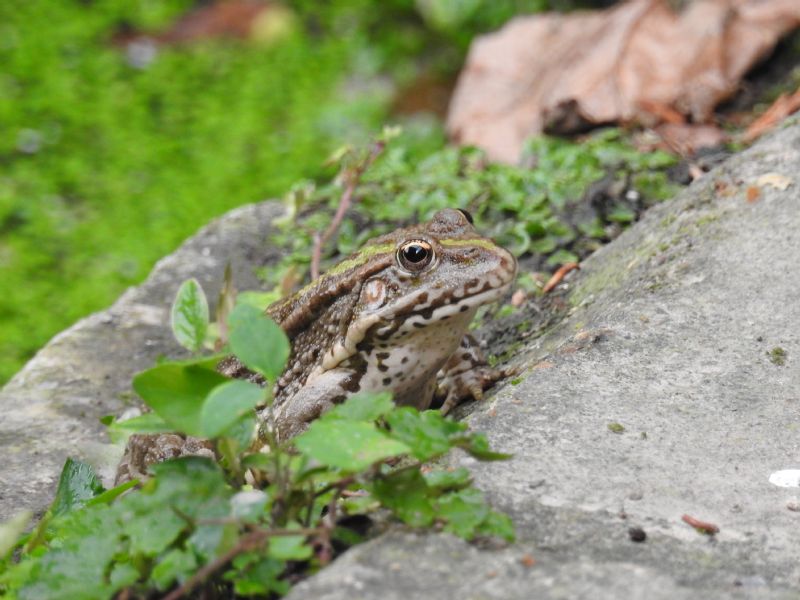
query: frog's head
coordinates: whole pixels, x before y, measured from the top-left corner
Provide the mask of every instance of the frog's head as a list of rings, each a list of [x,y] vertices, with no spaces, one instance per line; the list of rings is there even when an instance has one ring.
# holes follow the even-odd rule
[[[369,328],[378,340],[410,333],[415,330],[452,320],[455,327],[466,327],[479,306],[496,300],[506,292],[514,280],[517,266],[514,256],[491,240],[478,234],[468,212],[460,210],[447,209],[437,212],[430,222],[399,230],[375,240],[373,248],[379,248],[386,266],[363,282],[353,324],[366,333]]]

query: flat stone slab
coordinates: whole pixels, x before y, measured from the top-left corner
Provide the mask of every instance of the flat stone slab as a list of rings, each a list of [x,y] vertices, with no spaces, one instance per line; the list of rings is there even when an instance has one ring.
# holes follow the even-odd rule
[[[283,211],[277,202],[240,207],[208,225],[171,255],[161,260],[143,284],[128,290],[110,309],[89,316],[55,337],[0,391],[0,448],[4,457],[0,464],[0,522],[25,509],[41,512],[52,500],[60,471],[68,455],[94,464],[109,484],[122,448],[110,445],[99,419],[108,414],[118,415],[135,403],[130,383],[134,374],[153,365],[158,356],[182,357],[186,353],[174,342],[169,326],[169,309],[178,287],[186,278],[197,277],[212,301],[219,294],[226,265],[231,264],[234,280],[242,289],[257,289],[255,269],[275,260],[280,254],[266,244],[272,221]]]
[[[558,328],[523,350],[519,360],[529,367],[518,386],[506,385],[486,403],[468,407],[470,426],[489,435],[492,447],[515,454],[512,461],[480,464],[463,455],[452,462],[469,466],[494,505],[510,514],[517,527],[518,543],[504,549],[483,551],[445,535],[391,534],[350,550],[329,568],[293,589],[289,599],[411,598],[691,598],[740,597],[797,598],[800,593],[800,526],[799,487],[783,488],[770,483],[771,474],[800,466],[800,126],[796,123],[732,159],[691,186],[679,198],[649,211],[643,220],[585,262],[579,275],[570,281],[574,311]],[[716,536],[703,535],[681,520],[684,514],[715,524],[721,529]],[[628,529],[642,528],[646,541],[633,542]]]
[[[410,532],[400,528],[347,552],[324,571],[295,587],[288,598],[568,598],[797,598],[800,587],[800,511],[800,488],[774,486],[769,477],[780,470],[800,469],[800,174],[800,126],[796,121],[696,182],[677,199],[649,211],[642,221],[593,256],[567,280],[573,310],[559,326],[518,350],[515,360],[526,369],[519,385],[505,384],[487,402],[465,406],[460,412],[475,429],[487,432],[493,447],[515,454],[509,462],[481,464],[462,454],[451,462],[468,465],[493,505],[513,516],[519,539],[514,545],[486,549],[443,534]],[[280,206],[264,204],[240,208],[210,225],[159,264],[145,284],[128,291],[110,310],[91,316],[55,338],[0,393],[0,443],[4,458],[0,467],[0,520],[24,508],[42,509],[50,500],[63,460],[70,454],[111,470],[119,451],[105,442],[98,418],[122,411],[131,401],[130,378],[161,354],[180,356],[167,327],[169,303],[182,280],[195,275],[214,298],[228,260],[234,265],[236,283],[243,289],[258,286],[253,270],[278,256],[264,241]],[[684,514],[715,524],[721,530],[714,536],[701,534],[681,520]],[[633,542],[629,529],[643,529],[646,540]]]

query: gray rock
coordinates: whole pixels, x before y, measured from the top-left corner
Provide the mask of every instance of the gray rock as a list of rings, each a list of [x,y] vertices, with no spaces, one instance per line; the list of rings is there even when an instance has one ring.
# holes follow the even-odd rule
[[[130,383],[134,373],[151,366],[160,354],[175,357],[185,355],[172,338],[169,328],[169,308],[179,285],[188,277],[197,277],[212,300],[218,295],[226,264],[231,263],[235,282],[243,289],[254,289],[259,285],[254,270],[275,259],[279,255],[265,243],[273,219],[282,212],[277,202],[240,207],[208,225],[171,255],[161,260],[143,284],[129,290],[108,310],[89,316],[55,337],[0,391],[0,445],[3,457],[0,467],[0,522],[25,509],[43,511],[52,498],[61,468],[67,456],[84,460],[96,466],[108,484],[123,449],[109,443],[99,419],[108,414],[119,414],[135,403]]]
[[[800,466],[800,125],[796,123],[727,162],[671,202],[650,211],[641,222],[585,262],[579,275],[569,281],[574,312],[559,327],[525,349],[520,361],[529,367],[521,384],[505,386],[485,404],[468,407],[470,426],[487,433],[494,448],[515,454],[509,462],[480,464],[463,455],[452,462],[469,466],[494,505],[511,515],[517,527],[518,543],[501,550],[483,551],[444,535],[388,535],[351,550],[329,568],[295,588],[288,599],[412,598],[701,598],[732,597],[797,598],[800,591],[800,515],[787,507],[799,490],[774,486],[768,479],[773,472]],[[684,514],[716,524],[721,532],[710,538],[681,521]],[[648,534],[645,542],[632,542],[628,529],[639,526]],[[769,354],[777,347],[786,352],[784,365],[775,364]],[[747,187],[759,187],[758,201],[747,202]],[[536,561],[530,568],[521,563],[526,553]]]
[[[483,549],[443,534],[417,534],[397,529],[346,553],[332,565],[295,588],[288,598],[536,598],[797,598],[800,587],[800,513],[789,509],[799,492],[769,483],[772,472],[800,468],[800,268],[800,124],[795,123],[727,162],[674,200],[649,212],[640,223],[586,261],[581,272],[568,279],[572,312],[559,326],[517,351],[517,361],[527,369],[519,385],[506,385],[487,401],[461,410],[474,428],[487,432],[494,448],[515,453],[511,462],[480,464],[460,454],[451,461],[472,467],[477,482],[497,508],[508,512],[516,523],[519,541],[504,548]],[[0,393],[0,443],[5,451],[0,473],[0,519],[24,507],[42,508],[49,498],[64,457],[70,454],[109,465],[116,458],[104,440],[96,418],[125,407],[131,375],[161,353],[177,355],[166,326],[167,307],[180,281],[194,274],[212,291],[228,259],[235,263],[240,288],[255,284],[251,268],[270,259],[263,237],[278,208],[268,204],[240,209],[203,230],[175,254],[161,262],[145,284],[126,293],[110,310],[90,317],[56,338]],[[699,533],[680,519],[685,514],[716,524],[721,529],[715,537]],[[628,530],[643,528],[647,539],[635,543]],[[758,201],[747,202],[748,187],[759,187]]]

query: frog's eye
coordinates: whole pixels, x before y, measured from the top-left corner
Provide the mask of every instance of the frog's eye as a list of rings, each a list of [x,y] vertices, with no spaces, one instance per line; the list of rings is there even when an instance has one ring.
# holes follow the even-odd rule
[[[427,242],[418,240],[407,242],[400,247],[397,252],[397,258],[399,265],[408,271],[415,272],[421,271],[432,261],[434,254],[432,246]]]

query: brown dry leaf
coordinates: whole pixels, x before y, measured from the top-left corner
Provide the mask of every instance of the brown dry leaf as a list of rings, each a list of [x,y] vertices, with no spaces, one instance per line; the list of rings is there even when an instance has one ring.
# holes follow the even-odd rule
[[[686,123],[680,124],[665,123],[656,127],[655,131],[661,138],[668,150],[681,155],[693,155],[698,149],[717,146],[727,140],[727,136],[720,128],[715,125],[692,124]]]
[[[800,0],[695,0],[679,14],[671,10],[668,0],[633,0],[604,11],[538,15],[513,19],[502,30],[475,40],[453,96],[448,117],[448,131],[458,143],[482,146],[494,160],[517,161],[525,139],[545,130],[547,124],[561,134],[593,124],[638,120],[651,125],[654,121],[675,120],[675,112],[697,123],[709,123],[715,106],[733,94],[746,71],[770,52],[779,38],[800,25]]]

